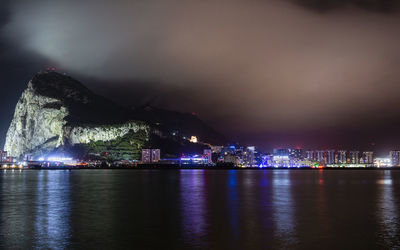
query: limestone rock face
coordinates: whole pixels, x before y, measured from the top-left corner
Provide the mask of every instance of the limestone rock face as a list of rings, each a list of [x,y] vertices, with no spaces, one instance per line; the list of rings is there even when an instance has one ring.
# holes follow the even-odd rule
[[[63,129],[66,123],[64,119],[68,114],[67,108],[59,105],[59,100],[52,98],[37,95],[34,90],[31,81],[22,95],[17,104],[14,116],[7,134],[4,150],[7,151],[10,156],[19,157],[24,154],[39,149],[37,148],[50,149],[58,147],[63,144]]]
[[[119,145],[126,135],[141,135],[130,137],[128,145],[134,145],[134,150],[138,150],[148,138],[150,129],[148,125],[144,122],[120,119],[122,111],[112,103],[104,100],[89,91],[77,81],[57,73],[39,73],[30,81],[27,88],[23,93],[17,104],[14,116],[7,134],[4,150],[11,156],[21,158],[27,155],[36,156],[47,154],[57,149],[73,147],[77,145],[86,145],[98,142],[104,143],[109,142],[105,149],[110,150]],[[124,147],[124,151],[130,151],[129,147]],[[134,143],[137,137],[141,143]],[[103,117],[104,122],[100,121]]]
[[[105,141],[103,142],[111,141],[124,136],[131,132],[136,133],[142,130],[144,131],[148,131],[148,125],[140,124],[136,122],[127,122],[127,123],[108,126],[94,127],[79,127],[81,126],[73,127],[66,127],[63,132],[67,135],[66,139],[72,144],[89,144],[90,142]]]

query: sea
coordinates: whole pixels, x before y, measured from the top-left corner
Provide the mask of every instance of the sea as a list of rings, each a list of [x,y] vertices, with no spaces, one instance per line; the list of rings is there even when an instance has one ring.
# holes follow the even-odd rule
[[[220,170],[90,170],[0,170],[0,249],[289,249],[400,249],[400,170]]]

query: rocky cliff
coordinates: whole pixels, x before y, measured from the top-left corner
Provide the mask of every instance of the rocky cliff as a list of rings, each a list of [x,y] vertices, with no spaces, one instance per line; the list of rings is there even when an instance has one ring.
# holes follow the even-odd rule
[[[89,155],[99,157],[112,157],[116,159],[140,159],[140,149],[145,146],[156,146],[169,153],[177,153],[187,146],[186,138],[196,134],[202,142],[213,144],[225,144],[225,138],[204,123],[195,115],[182,113],[149,107],[130,109],[121,106],[105,98],[95,94],[78,81],[68,76],[53,72],[45,72],[35,75],[22,95],[16,107],[14,116],[7,134],[4,150],[11,156],[22,158],[28,155],[35,158],[61,151],[79,157],[85,157]]]
[[[78,145],[87,145],[87,151],[96,154],[95,148],[89,146],[95,143],[110,143],[107,149],[113,150],[123,138],[129,135],[137,134],[137,141],[132,140],[127,143],[133,146],[124,150],[131,153],[125,158],[137,158],[140,148],[149,137],[149,126],[143,122],[130,120],[127,111],[113,103],[92,93],[81,84],[69,77],[52,72],[50,73],[39,73],[30,81],[27,88],[22,95],[16,107],[14,116],[7,134],[4,150],[11,156],[20,157],[28,154],[34,157],[49,154],[56,150],[67,150]],[[112,145],[114,141],[116,145]]]

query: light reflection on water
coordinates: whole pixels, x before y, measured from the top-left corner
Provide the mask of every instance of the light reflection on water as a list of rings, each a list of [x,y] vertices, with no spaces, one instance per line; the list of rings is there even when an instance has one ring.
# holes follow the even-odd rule
[[[182,170],[181,173],[180,183],[181,191],[181,201],[183,205],[182,208],[182,224],[184,231],[184,235],[185,239],[188,243],[193,244],[193,247],[204,247],[202,239],[206,234],[206,228],[207,224],[205,216],[207,212],[206,201],[206,196],[204,176],[204,170]]]
[[[37,171],[33,176],[23,171],[7,171],[0,175],[1,183],[1,202],[0,209],[1,215],[0,234],[0,248],[27,249],[31,248],[48,249],[63,249],[67,247],[69,243],[70,233],[69,217],[70,209],[69,205],[71,201],[69,194],[70,190],[69,183],[69,173],[62,171]]]
[[[282,247],[287,249],[288,248],[293,248],[296,243],[296,237],[295,232],[296,224],[294,217],[294,213],[295,205],[292,197],[291,184],[290,174],[290,170],[284,170],[280,171],[273,171],[273,184],[272,188],[273,192],[273,206],[274,210],[273,214],[274,219],[274,223],[276,227],[274,231],[275,233],[275,238],[279,240]]]
[[[400,249],[399,236],[400,218],[398,212],[398,203],[396,207],[396,202],[393,187],[393,182],[391,172],[386,170],[383,174],[383,178],[378,180],[379,187],[380,191],[380,199],[377,204],[378,206],[379,216],[381,220],[381,231],[379,236],[383,239],[384,245],[393,248]]]
[[[65,171],[40,171],[38,175],[37,188],[37,199],[35,203],[35,228],[34,243],[36,248],[65,249],[69,245],[70,233],[70,198],[69,173]]]
[[[304,249],[316,248],[333,249],[345,248],[352,249],[363,249],[372,248],[387,249],[400,247],[400,219],[399,215],[400,171],[341,171],[241,170],[121,171],[92,170],[88,171],[0,171],[0,249],[61,249],[76,248],[87,249],[118,248],[157,249],[285,249],[299,248]]]
[[[227,192],[228,198],[228,210],[227,212],[229,216],[229,221],[232,233],[233,233],[232,237],[238,237],[240,232],[240,212],[238,188],[237,171],[233,170],[230,170],[228,174],[229,178],[229,184]]]

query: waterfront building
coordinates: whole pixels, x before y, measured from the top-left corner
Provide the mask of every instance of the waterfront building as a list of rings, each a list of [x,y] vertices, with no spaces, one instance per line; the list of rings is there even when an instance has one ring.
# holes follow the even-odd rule
[[[212,158],[212,150],[210,149],[205,149],[204,151],[204,155],[206,156],[208,164],[212,164],[213,163]]]
[[[0,149],[0,162],[6,162],[7,160],[7,151],[1,151]]]
[[[306,159],[311,161],[315,160],[314,155],[314,151],[306,151]]]
[[[231,163],[235,165],[239,165],[241,163],[238,157],[233,154],[225,154],[224,157],[224,162],[227,163]]]
[[[362,159],[363,163],[366,164],[371,164],[375,163],[373,161],[373,152],[371,151],[365,151],[361,154],[363,154]]]
[[[316,161],[322,164],[325,164],[326,161],[325,158],[324,150],[317,150],[315,153]]]
[[[142,149],[142,163],[150,163],[151,161],[151,149]]]
[[[151,162],[156,163],[154,162],[159,162],[160,160],[160,149],[151,149]]]
[[[155,163],[160,161],[160,149],[142,149],[142,163]]]
[[[289,156],[285,155],[282,156],[278,155],[274,155],[272,159],[272,166],[277,167],[289,167],[291,166]]]
[[[206,156],[204,155],[194,155],[188,154],[190,155],[183,155],[180,159],[180,164],[185,165],[208,165],[208,160]]]
[[[253,167],[255,164],[255,147],[253,146],[249,147],[247,147],[243,154],[243,164],[248,167]]]
[[[391,159],[389,158],[375,158],[374,161],[374,166],[379,168],[384,167],[390,167],[391,165]]]
[[[289,157],[294,160],[298,161],[304,159],[303,154],[303,150],[299,148],[295,148],[293,149],[289,149]]]
[[[346,150],[340,150],[337,152],[336,163],[337,164],[347,164],[347,157],[346,153],[347,154]]]
[[[396,150],[395,151],[391,151],[390,154],[391,166],[400,166],[400,151]]]
[[[359,151],[350,151],[350,163],[353,164],[359,164]]]
[[[335,150],[327,150],[326,153],[326,164],[335,164]]]
[[[304,159],[303,154],[303,150],[299,148],[279,148],[273,150],[273,155],[276,156],[288,156],[290,159],[295,160],[299,160]]]

